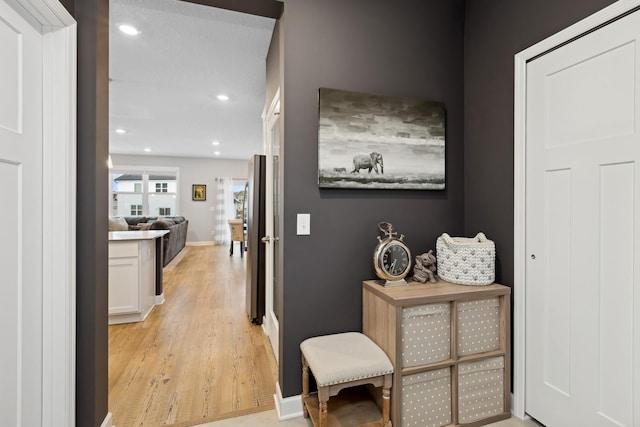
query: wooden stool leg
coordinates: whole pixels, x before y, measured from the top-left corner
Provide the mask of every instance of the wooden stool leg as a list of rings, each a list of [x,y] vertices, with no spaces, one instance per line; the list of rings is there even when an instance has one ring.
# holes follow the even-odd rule
[[[323,387],[318,387],[319,415],[319,427],[327,427],[328,425],[327,417],[328,411],[329,390],[329,386]]]
[[[391,424],[389,420],[390,404],[390,389],[392,385],[392,375],[390,374],[385,375],[384,383],[382,391],[382,427],[391,427]]]
[[[309,393],[309,368],[306,360],[303,354],[302,356],[302,397],[303,415],[304,419],[309,417],[309,413],[305,402],[308,397]]]

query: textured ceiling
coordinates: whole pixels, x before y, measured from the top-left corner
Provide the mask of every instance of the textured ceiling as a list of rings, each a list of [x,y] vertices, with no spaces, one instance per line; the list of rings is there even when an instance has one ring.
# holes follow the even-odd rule
[[[265,61],[275,20],[174,0],[110,0],[110,153],[222,158],[231,159],[248,159],[253,153],[262,153],[262,126],[261,115],[265,102]],[[142,32],[136,36],[127,36],[117,29],[120,24],[130,24]],[[224,103],[215,97],[222,92],[231,98]],[[118,128],[126,130],[125,134],[115,133]],[[218,140],[221,144],[216,147],[211,144]]]

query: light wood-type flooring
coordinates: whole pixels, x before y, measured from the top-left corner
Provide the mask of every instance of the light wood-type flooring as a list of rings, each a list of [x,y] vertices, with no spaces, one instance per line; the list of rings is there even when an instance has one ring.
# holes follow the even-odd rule
[[[165,303],[155,307],[144,322],[109,326],[109,409],[113,414],[113,424],[118,427],[141,426],[190,426],[230,415],[272,409],[277,371],[275,359],[261,327],[250,323],[245,310],[245,258],[240,258],[238,251],[230,258],[227,246],[192,246],[185,249],[164,271],[164,285]]]

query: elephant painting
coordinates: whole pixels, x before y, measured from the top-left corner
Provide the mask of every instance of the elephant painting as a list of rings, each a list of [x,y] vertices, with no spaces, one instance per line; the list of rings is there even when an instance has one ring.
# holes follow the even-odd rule
[[[360,154],[356,154],[353,158],[353,167],[352,173],[359,172],[360,169],[367,169],[370,174],[373,168],[376,173],[384,173],[383,168],[383,158],[381,154],[376,152],[372,152],[369,154],[362,153]],[[380,172],[378,172],[378,164],[380,167]]]

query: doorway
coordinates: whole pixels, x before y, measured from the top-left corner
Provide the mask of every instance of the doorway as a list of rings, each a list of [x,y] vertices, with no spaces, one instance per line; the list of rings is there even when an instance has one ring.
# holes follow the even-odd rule
[[[218,150],[224,154],[225,148],[225,143],[228,143],[223,138],[220,142],[220,145],[214,145],[215,148],[207,147],[213,150]],[[112,87],[118,84],[117,79],[114,75],[114,80],[112,83]],[[189,179],[185,177],[185,173],[181,172],[181,179]],[[215,195],[210,193],[209,197],[213,200],[215,200]],[[183,194],[183,199],[188,201],[189,197]],[[259,140],[259,147],[261,148],[261,137]],[[233,98],[228,101],[231,103],[234,101]],[[212,141],[205,141],[211,145]],[[222,100],[215,100],[212,102],[217,102]],[[215,171],[211,171],[210,173],[213,175]],[[233,261],[240,261],[234,258]],[[250,81],[245,83],[250,84]],[[236,254],[236,258],[240,258],[237,256]],[[197,7],[202,7],[201,5]],[[249,157],[247,154],[247,159]],[[141,34],[144,35],[144,32]],[[178,146],[181,144],[177,144]],[[238,72],[241,73],[241,71]],[[191,229],[191,223],[190,226]]]

